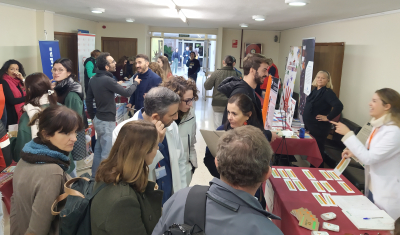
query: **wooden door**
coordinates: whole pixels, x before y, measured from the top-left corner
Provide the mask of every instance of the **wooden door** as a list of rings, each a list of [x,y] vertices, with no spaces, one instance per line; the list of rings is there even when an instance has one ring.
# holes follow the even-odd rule
[[[136,56],[137,54],[137,39],[135,38],[121,38],[107,37],[103,37],[101,38],[102,44],[102,51],[105,52],[109,52],[112,57],[114,58],[114,60],[118,62],[119,58],[123,56],[129,56],[127,57]]]
[[[78,72],[79,68],[78,63],[78,42],[77,33],[54,32],[54,39],[59,41],[60,56],[63,58],[69,58],[73,63],[73,73],[78,76]]]
[[[338,43],[316,43],[315,46],[314,62],[313,75],[313,79],[320,70],[328,71],[330,73],[332,80],[333,90],[339,98],[341,81],[342,71],[344,52],[345,42],[340,42]]]

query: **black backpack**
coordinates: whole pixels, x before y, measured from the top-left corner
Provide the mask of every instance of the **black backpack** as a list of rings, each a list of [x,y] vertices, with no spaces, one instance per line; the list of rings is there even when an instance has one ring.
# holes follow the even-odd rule
[[[204,235],[205,233],[206,202],[207,196],[207,192],[210,186],[206,186],[194,185],[190,190],[187,197],[185,205],[184,218],[184,224],[174,224],[170,226],[168,230],[163,233],[165,235]]]
[[[64,186],[65,193],[59,196],[53,204],[51,209],[52,215],[59,215],[59,235],[91,235],[91,226],[90,211],[91,201],[96,194],[108,184],[103,184],[94,191],[93,190],[95,182],[87,172],[80,177],[74,178],[66,182]],[[64,208],[59,212],[55,212],[55,208],[59,202],[65,200],[63,199],[67,199]]]

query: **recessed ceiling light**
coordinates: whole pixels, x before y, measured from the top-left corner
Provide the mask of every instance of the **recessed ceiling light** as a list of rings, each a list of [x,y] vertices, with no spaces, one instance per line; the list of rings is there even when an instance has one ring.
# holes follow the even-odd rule
[[[310,3],[310,0],[285,0],[285,3],[291,6],[304,6],[309,3]]]
[[[242,23],[241,25],[240,23],[240,27],[248,27],[248,24],[246,24]]]
[[[126,22],[134,22],[135,20],[131,18],[126,18]]]
[[[261,15],[254,15],[252,18],[257,21],[264,21],[265,20],[265,16]]]
[[[103,8],[92,8],[91,11],[93,13],[100,14],[105,12],[105,9]]]

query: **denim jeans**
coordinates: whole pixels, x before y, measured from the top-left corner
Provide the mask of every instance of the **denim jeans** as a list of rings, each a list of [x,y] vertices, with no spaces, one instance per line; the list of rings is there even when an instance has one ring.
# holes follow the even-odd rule
[[[178,65],[179,63],[178,58],[176,58],[173,60],[172,67],[172,72],[176,74],[177,73]]]
[[[116,125],[115,121],[105,121],[99,120],[96,116],[93,120],[94,127],[97,134],[97,139],[94,151],[94,156],[92,168],[92,177],[95,177],[95,174],[102,160],[104,160],[109,157],[108,156],[112,147],[112,133],[116,126]]]

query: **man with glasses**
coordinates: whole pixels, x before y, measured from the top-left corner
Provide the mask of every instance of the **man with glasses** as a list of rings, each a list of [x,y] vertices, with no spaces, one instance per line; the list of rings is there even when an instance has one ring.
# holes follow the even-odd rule
[[[100,54],[96,60],[96,64],[98,68],[96,75],[91,78],[89,84],[86,100],[87,110],[89,115],[93,122],[97,135],[97,140],[94,151],[94,156],[92,168],[92,176],[94,177],[98,167],[101,161],[107,158],[112,146],[112,133],[116,125],[116,112],[115,93],[116,93],[122,96],[129,97],[135,91],[141,80],[136,78],[132,85],[128,88],[123,87],[113,79],[113,74],[111,73],[116,71],[116,61],[106,52]],[[96,101],[96,111],[94,111],[93,104],[94,98]]]

